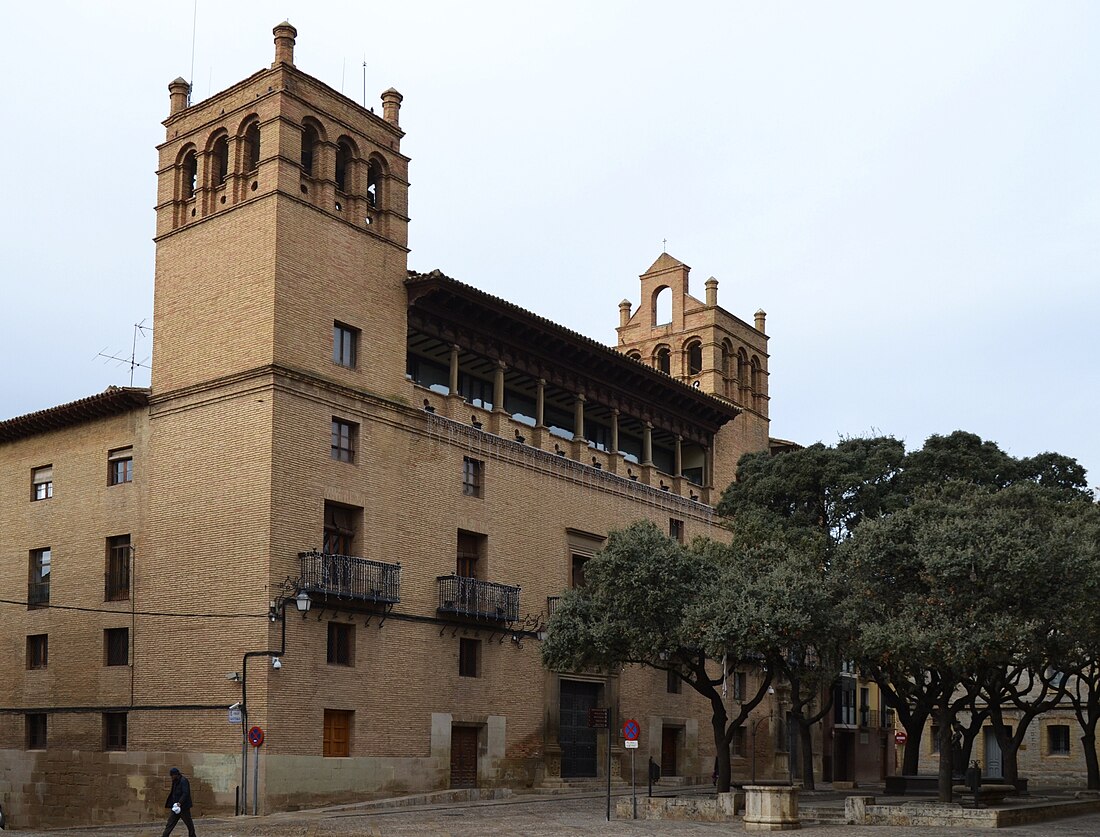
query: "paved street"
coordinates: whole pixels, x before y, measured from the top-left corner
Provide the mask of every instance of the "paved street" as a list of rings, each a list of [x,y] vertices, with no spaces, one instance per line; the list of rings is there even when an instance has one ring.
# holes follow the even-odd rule
[[[605,800],[598,797],[523,797],[501,801],[429,806],[365,812],[351,808],[281,814],[256,818],[201,819],[196,822],[198,837],[327,837],[331,835],[358,835],[362,837],[534,837],[629,835],[666,835],[670,837],[745,833],[740,822],[726,824],[661,821],[605,820]],[[859,834],[869,837],[987,837],[989,830],[807,825],[804,831],[825,836]],[[1091,837],[1100,834],[1100,813],[1007,830],[1014,837]],[[164,823],[148,823],[139,825],[41,831],[17,831],[20,835],[48,837],[157,837]],[[187,835],[181,823],[172,837]]]

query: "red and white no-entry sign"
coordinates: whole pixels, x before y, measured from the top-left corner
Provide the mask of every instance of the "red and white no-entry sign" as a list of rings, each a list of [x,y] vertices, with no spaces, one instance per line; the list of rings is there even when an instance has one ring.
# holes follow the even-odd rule
[[[906,731],[902,730],[897,730],[894,734],[896,744],[900,745],[904,745],[907,740],[907,735]]]

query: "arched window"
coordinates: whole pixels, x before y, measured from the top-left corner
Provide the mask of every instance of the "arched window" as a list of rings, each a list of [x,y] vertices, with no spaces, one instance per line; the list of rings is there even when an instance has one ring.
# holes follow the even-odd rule
[[[664,286],[655,290],[652,300],[652,325],[655,326],[667,324],[672,322],[672,291],[668,286]]]
[[[763,374],[760,362],[758,357],[754,355],[751,360],[751,387],[753,392],[757,394],[763,394]]]
[[[749,379],[749,367],[747,355],[743,349],[739,349],[737,353],[737,379],[739,387],[742,392],[746,393],[750,390],[751,383]]]
[[[183,199],[189,199],[194,197],[197,185],[198,159],[196,150],[192,147],[187,150],[182,157],[180,165],[181,187],[181,194]]]
[[[700,341],[692,341],[687,345],[686,350],[687,367],[689,375],[699,375],[702,371],[702,346]]]
[[[318,146],[320,142],[320,136],[317,128],[312,124],[307,122],[303,124],[301,146],[301,166],[305,174],[312,177],[315,176],[314,168],[315,158]]]
[[[635,351],[627,352],[627,356],[633,360],[641,362],[641,356],[640,352]]]
[[[211,149],[212,157],[212,170],[213,178],[212,185],[216,187],[224,184],[227,178],[229,161],[228,138],[226,134],[221,134],[215,139]]]
[[[337,147],[335,176],[337,190],[344,192],[352,192],[352,164],[355,156],[353,146],[346,138],[340,138]]]
[[[659,346],[655,353],[655,367],[666,374],[670,374],[670,349],[666,346]]]
[[[258,169],[260,154],[260,130],[258,121],[252,120],[248,125],[244,133],[245,151],[245,171],[252,172]]]
[[[371,207],[377,208],[381,205],[382,195],[382,182],[384,170],[380,161],[373,157],[368,164],[367,179],[367,199]]]

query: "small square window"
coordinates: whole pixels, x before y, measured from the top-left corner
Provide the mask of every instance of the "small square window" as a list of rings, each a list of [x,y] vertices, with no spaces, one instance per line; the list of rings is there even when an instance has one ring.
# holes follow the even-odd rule
[[[333,331],[333,360],[336,364],[349,368],[355,368],[357,362],[358,346],[360,330],[353,327],[339,322],[334,322]]]
[[[32,493],[31,497],[32,501],[48,499],[53,497],[53,492],[52,465],[48,465],[32,469]]]
[[[323,757],[350,757],[350,744],[354,713],[350,711],[330,709],[324,709],[323,744]]]
[[[105,585],[104,595],[105,601],[124,601],[129,600],[130,575],[130,559],[131,551],[130,534],[109,537],[106,542]]]
[[[48,635],[44,634],[37,635],[28,635],[26,641],[26,668],[30,670],[47,668],[48,660]]]
[[[45,750],[47,746],[47,715],[43,713],[28,713],[25,717],[25,741],[27,750]]]
[[[133,447],[126,447],[109,451],[108,456],[108,480],[110,486],[133,482]]]
[[[459,649],[459,676],[475,678],[479,676],[481,649],[482,641],[475,639],[461,638]]]
[[[1068,725],[1047,725],[1048,745],[1048,751],[1050,755],[1070,755],[1070,729]]]
[[[468,457],[464,457],[463,466],[463,492],[465,496],[479,497],[483,497],[483,462],[479,460]]]
[[[109,751],[125,751],[127,747],[127,712],[109,712],[103,714],[104,750]]]
[[[678,673],[673,670],[667,671],[666,692],[672,694],[680,694],[682,689],[682,681]]]
[[[105,666],[126,666],[129,661],[129,631],[127,627],[119,628],[105,629],[104,634]]]
[[[354,659],[354,625],[335,622],[328,622],[327,662],[333,665],[352,666]]]
[[[670,538],[680,543],[684,543],[684,523],[681,519],[670,518],[669,523],[669,534]]]
[[[331,456],[335,460],[354,464],[357,444],[358,425],[333,417],[332,422],[332,433]]]

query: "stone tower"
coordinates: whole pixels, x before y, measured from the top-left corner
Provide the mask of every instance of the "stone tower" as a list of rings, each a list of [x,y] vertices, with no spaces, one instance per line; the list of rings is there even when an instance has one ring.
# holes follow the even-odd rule
[[[735,436],[741,450],[765,450],[768,446],[768,338],[765,333],[765,311],[757,310],[753,326],[719,306],[717,300],[718,281],[712,277],[705,282],[705,302],[689,294],[690,267],[667,253],[663,253],[640,277],[640,303],[637,311],[632,311],[632,302],[625,300],[619,304],[618,350],[691,386],[734,403],[743,411],[736,421],[722,430],[721,436]],[[663,317],[658,313],[668,308],[666,298],[670,301],[671,314]]]

